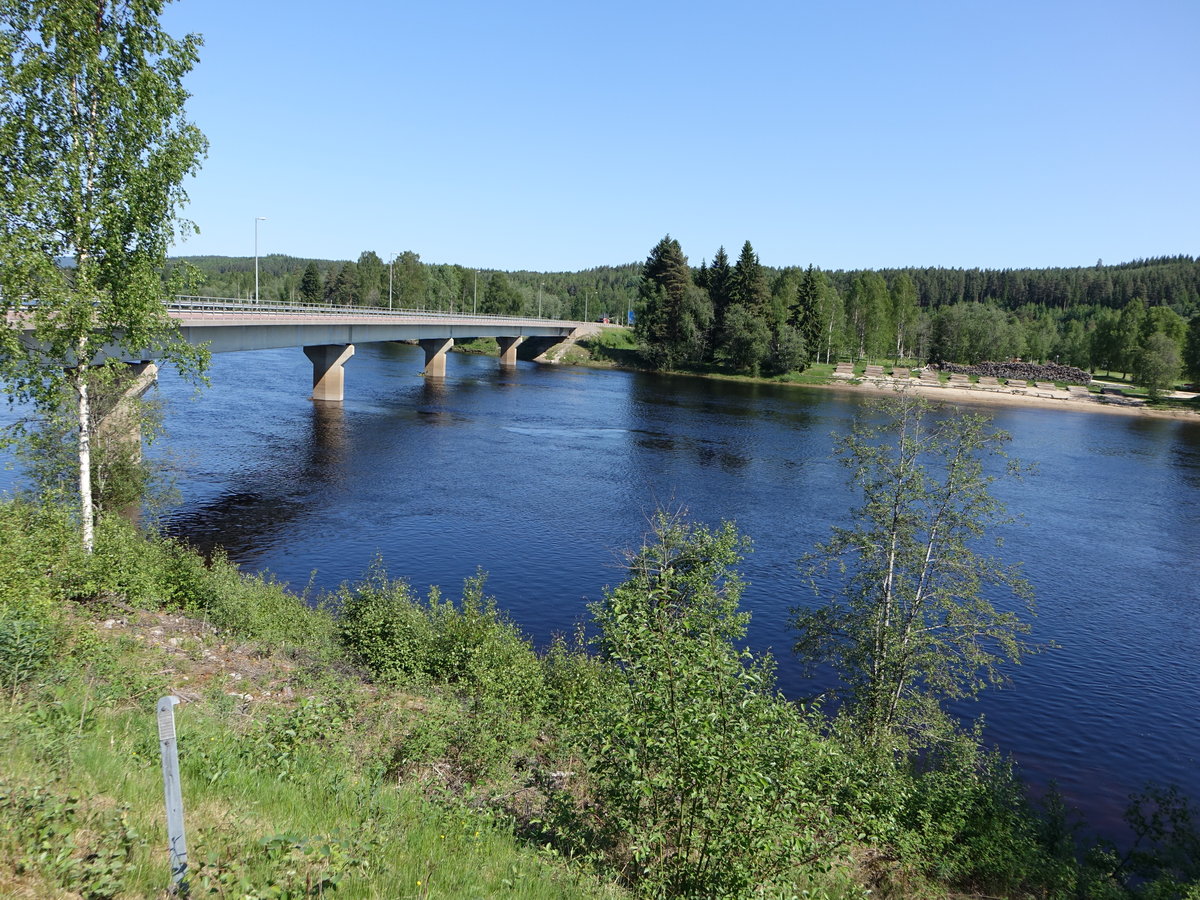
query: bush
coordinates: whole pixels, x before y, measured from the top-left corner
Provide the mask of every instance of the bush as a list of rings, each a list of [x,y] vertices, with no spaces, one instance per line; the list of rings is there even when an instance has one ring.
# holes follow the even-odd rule
[[[334,599],[338,636],[341,643],[379,682],[392,685],[425,681],[431,665],[429,658],[433,643],[432,623],[404,580],[390,581],[377,560],[366,581],[352,588],[343,584]]]
[[[649,542],[630,559],[628,581],[611,591],[593,610],[602,634],[597,643],[612,676],[592,679],[607,692],[592,698],[590,714],[582,703],[576,737],[586,762],[596,810],[581,813],[575,824],[580,848],[598,845],[644,896],[742,896],[787,878],[835,830],[817,791],[814,773],[830,750],[805,715],[775,692],[770,661],[756,661],[739,649],[748,616],[736,611],[743,584],[732,570],[745,544],[729,523],[714,532],[659,512]],[[559,648],[552,671],[589,668]]]

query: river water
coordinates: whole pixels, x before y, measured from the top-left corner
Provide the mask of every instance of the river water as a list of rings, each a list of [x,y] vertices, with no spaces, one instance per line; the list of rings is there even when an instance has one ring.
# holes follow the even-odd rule
[[[204,547],[220,544],[248,570],[268,570],[297,589],[325,590],[361,576],[378,555],[391,575],[452,592],[479,566],[488,572],[488,590],[538,644],[586,619],[588,604],[621,579],[622,552],[636,545],[655,506],[681,507],[706,523],[732,518],[756,548],[743,564],[753,649],[775,652],[781,686],[793,697],[809,696],[828,685],[805,681],[790,654],[789,608],[812,601],[795,562],[847,518],[855,500],[832,453],[832,433],[847,431],[863,400],[850,392],[522,364],[502,372],[494,358],[454,355],[441,382],[421,378],[422,351],[404,345],[364,345],[346,366],[346,402],[316,405],[307,399],[312,369],[300,350],[217,355],[212,361],[212,386],[199,395],[164,374],[169,440],[158,450],[175,464],[183,503],[164,520],[168,529]],[[1005,529],[1004,559],[1021,562],[1038,595],[1034,639],[1060,645],[1011,669],[1012,684],[958,710],[965,715],[985,715],[987,737],[1013,756],[1035,788],[1056,780],[1069,800],[1102,830],[1112,831],[1128,796],[1149,781],[1178,783],[1195,799],[1200,791],[1200,423],[992,406],[983,410],[1012,435],[1011,454],[1039,467],[1033,478],[997,483],[997,492],[1024,524]]]

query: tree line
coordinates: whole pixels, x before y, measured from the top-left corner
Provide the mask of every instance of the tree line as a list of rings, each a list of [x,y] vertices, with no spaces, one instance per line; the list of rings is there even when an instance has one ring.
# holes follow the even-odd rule
[[[376,252],[367,250],[354,261],[299,258],[281,254],[264,255],[258,259],[259,299],[275,302],[357,305],[452,312],[536,316],[573,320],[624,319],[637,290],[641,270],[639,264],[599,267],[574,273],[486,270],[451,264],[426,264],[415,251],[404,251],[385,262]],[[252,300],[255,276],[253,257],[185,256],[171,258],[168,273],[187,267],[198,277],[194,291],[201,296]]]
[[[330,261],[273,254],[259,258],[259,295],[262,300],[588,320],[636,321],[646,364],[656,368],[714,367],[750,374],[780,374],[842,359],[972,363],[1020,359],[1073,366],[1092,371],[1119,371],[1163,387],[1185,370],[1200,378],[1200,262],[1189,256],[1163,257],[1095,267],[1004,270],[937,268],[824,271],[814,266],[773,268],[762,264],[748,240],[734,261],[722,247],[697,267],[690,265],[682,247],[668,235],[653,248],[645,263],[598,267],[578,272],[485,271],[454,264],[431,264],[407,250],[386,261],[373,251],[364,251],[356,260]],[[200,273],[202,294],[251,299],[255,283],[253,258],[209,257],[173,258],[168,273],[186,264]]]

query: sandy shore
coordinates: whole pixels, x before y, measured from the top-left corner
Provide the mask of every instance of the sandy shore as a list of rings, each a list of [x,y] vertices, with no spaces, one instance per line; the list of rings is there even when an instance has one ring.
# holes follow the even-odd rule
[[[890,394],[902,389],[936,400],[954,404],[1013,405],[1070,411],[1200,421],[1200,414],[1192,410],[1147,408],[1141,400],[1126,398],[1114,398],[1107,400],[1064,396],[1060,397],[1039,395],[1032,387],[1027,393],[1015,393],[1007,389],[966,388],[939,386],[919,382],[915,379],[900,381],[889,378],[846,380],[835,378],[826,385],[815,386],[862,393]]]

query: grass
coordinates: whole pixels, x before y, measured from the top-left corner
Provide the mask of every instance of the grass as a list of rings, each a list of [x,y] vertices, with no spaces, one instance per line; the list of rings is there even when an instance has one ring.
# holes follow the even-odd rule
[[[578,365],[620,366],[633,368],[638,367],[641,363],[632,329],[626,328],[604,328],[593,335],[579,340],[562,358],[563,363]]]
[[[222,896],[268,896],[266,890],[293,891],[280,896],[308,896],[305,885],[335,881],[338,897],[620,897],[622,892],[579,869],[515,843],[508,823],[462,803],[430,803],[431,781],[397,779],[389,770],[390,744],[379,740],[378,724],[415,718],[408,695],[370,691],[360,680],[327,672],[326,683],[305,689],[290,656],[261,647],[225,660],[232,667],[257,659],[249,673],[207,673],[189,657],[222,652],[222,633],[204,629],[189,647],[168,617],[126,613],[129,626],[80,621],[72,623],[94,664],[59,668],[7,705],[0,719],[0,751],[7,762],[0,783],[0,895],[37,897],[93,892],[101,876],[118,881],[124,897],[159,897],[168,878],[154,707],[158,695],[172,691],[190,699],[176,711],[193,890],[201,886]],[[29,824],[29,798],[43,796],[48,833],[77,864],[33,864],[28,855],[38,836]],[[128,851],[100,873],[85,871],[85,862],[114,841],[114,820],[129,830]],[[157,628],[161,641],[148,638]]]
[[[499,356],[499,346],[495,338],[483,337],[467,339],[456,340],[451,351],[469,354]]]

